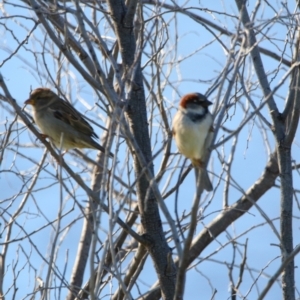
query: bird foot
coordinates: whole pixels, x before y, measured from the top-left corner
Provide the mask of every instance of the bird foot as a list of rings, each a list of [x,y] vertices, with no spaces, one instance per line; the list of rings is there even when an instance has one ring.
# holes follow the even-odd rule
[[[40,133],[40,135],[41,139],[46,140],[48,137],[48,135]]]
[[[193,159],[192,162],[193,166],[201,168],[205,168],[205,163],[200,159]]]

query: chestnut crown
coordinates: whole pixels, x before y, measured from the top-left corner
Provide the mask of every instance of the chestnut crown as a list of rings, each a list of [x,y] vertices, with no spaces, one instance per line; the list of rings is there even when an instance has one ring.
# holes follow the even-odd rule
[[[200,93],[191,93],[182,97],[181,101],[180,102],[180,106],[184,107],[182,108],[187,108],[188,105],[195,105],[195,106],[199,105],[206,108],[212,104],[212,102],[208,100],[206,96]]]

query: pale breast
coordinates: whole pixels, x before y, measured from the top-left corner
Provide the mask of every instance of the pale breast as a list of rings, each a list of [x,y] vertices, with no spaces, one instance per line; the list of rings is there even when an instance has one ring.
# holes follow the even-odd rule
[[[63,149],[67,150],[76,147],[76,143],[75,142],[78,134],[73,129],[71,126],[57,119],[50,113],[38,112],[34,112],[34,118],[36,123],[40,129],[43,134],[47,135],[55,146],[60,147],[60,143],[62,132],[64,133]]]
[[[193,117],[194,121],[185,114],[180,111],[178,111],[175,116],[173,122],[173,127],[176,133],[174,137],[179,151],[188,158],[192,159],[201,159],[204,153],[205,145],[206,138],[212,124],[212,118],[209,113],[205,118],[194,118]]]

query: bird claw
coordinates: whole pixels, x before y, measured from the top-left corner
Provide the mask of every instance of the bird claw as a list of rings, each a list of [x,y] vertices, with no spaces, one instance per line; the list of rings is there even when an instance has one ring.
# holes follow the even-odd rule
[[[204,162],[200,159],[194,159],[193,158],[192,163],[195,167],[204,168],[206,167]]]
[[[45,140],[48,138],[48,135],[40,133],[40,139]],[[38,138],[35,139],[38,140]]]

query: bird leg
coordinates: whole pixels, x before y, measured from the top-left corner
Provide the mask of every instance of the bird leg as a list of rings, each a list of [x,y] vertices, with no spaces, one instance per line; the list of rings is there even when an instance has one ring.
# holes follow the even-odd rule
[[[42,140],[44,140],[48,138],[48,135],[40,133],[40,136]],[[36,141],[38,139],[37,137]]]
[[[191,160],[194,167],[203,168],[205,168],[205,163],[200,159],[193,159]]]

